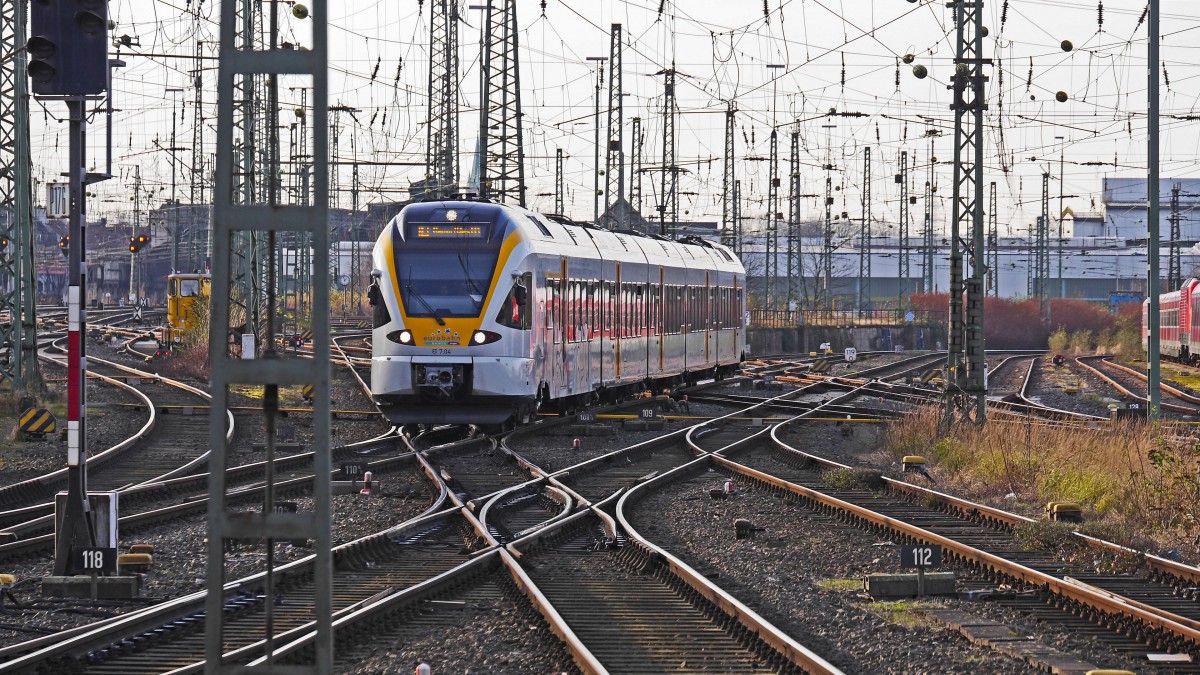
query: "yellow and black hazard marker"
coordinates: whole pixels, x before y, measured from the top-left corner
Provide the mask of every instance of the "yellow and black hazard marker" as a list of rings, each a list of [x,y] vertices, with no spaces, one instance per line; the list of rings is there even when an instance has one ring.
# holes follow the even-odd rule
[[[307,342],[312,340],[313,335],[313,331],[311,329],[300,332],[298,336],[300,340]]]
[[[301,394],[304,400],[311,402],[314,397],[314,386],[310,384],[308,385],[304,385],[301,390]]]
[[[40,408],[29,408],[21,415],[20,422],[20,430],[27,436],[36,435],[40,437],[48,433],[54,433],[56,430],[56,419],[48,410]]]
[[[361,321],[357,323],[357,328],[362,329],[366,329],[370,327],[369,323],[365,321]]]
[[[939,369],[933,369],[924,372],[921,376],[920,381],[923,384],[928,384],[937,380],[941,380],[942,371]]]
[[[813,362],[810,368],[810,372],[818,374],[822,374],[828,372],[830,367],[829,359],[818,359],[817,361]]]

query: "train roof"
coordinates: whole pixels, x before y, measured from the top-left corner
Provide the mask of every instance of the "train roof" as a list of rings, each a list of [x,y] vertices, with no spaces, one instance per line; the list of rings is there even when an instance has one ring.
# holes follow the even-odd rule
[[[534,252],[591,257],[600,252],[605,259],[620,262],[644,263],[690,267],[694,266],[744,274],[744,266],[727,246],[694,237],[675,240],[653,234],[640,233],[630,230],[609,230],[590,223],[577,222],[562,216],[542,214],[518,207],[479,200],[445,200],[408,205],[388,225],[399,227],[406,213],[411,209],[430,206],[445,211],[457,208],[474,211],[485,205],[493,207],[504,214],[519,231]]]

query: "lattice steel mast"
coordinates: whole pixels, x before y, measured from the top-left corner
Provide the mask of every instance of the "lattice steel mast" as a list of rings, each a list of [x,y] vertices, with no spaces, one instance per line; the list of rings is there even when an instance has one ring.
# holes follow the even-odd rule
[[[801,286],[799,298],[805,297],[801,240],[800,231],[800,152],[799,131],[792,131],[790,137],[789,170],[789,205],[786,242],[787,288],[786,308],[791,311],[793,302],[797,301],[797,285]]]
[[[662,174],[660,202],[658,207],[660,223],[660,234],[667,237],[667,220],[669,216],[673,229],[678,227],[678,176],[679,168],[676,164],[676,123],[677,109],[675,92],[676,72],[673,64],[669,67],[656,73],[664,75],[663,129]],[[669,234],[674,235],[673,231]]]
[[[729,100],[725,114],[725,128],[723,162],[722,191],[722,233],[723,243],[731,248],[737,248],[734,240],[735,234],[735,229],[731,219],[734,183],[734,169],[735,151],[734,136],[736,116],[735,101]]]
[[[0,325],[0,349],[7,350],[7,360],[0,360],[0,385],[7,383],[11,393],[42,390],[42,383],[36,355],[36,286],[34,276],[34,238],[32,212],[28,82],[26,72],[27,0],[0,0],[0,68],[0,234],[7,244],[0,252],[0,312],[6,312],[9,321]]]
[[[909,237],[910,203],[909,198],[908,151],[903,149],[900,153],[900,172],[894,177],[900,188],[898,241],[899,245],[898,256],[898,297],[897,312],[898,316],[903,316],[908,308],[908,285],[911,273],[910,260]]]
[[[481,196],[500,202],[526,206],[520,81],[515,0],[488,0],[485,24],[487,37],[482,58],[482,96],[480,118],[480,139],[486,139],[480,144],[479,179]],[[457,31],[452,29],[453,37],[447,37],[457,46]],[[457,74],[457,51],[452,59]]]
[[[777,130],[772,129],[769,142],[769,173],[768,196],[765,238],[766,250],[764,285],[764,307],[769,310],[775,308],[775,283],[778,277],[778,236],[779,190],[781,182],[779,176],[778,149],[778,139]]]
[[[857,301],[856,312],[861,316],[863,310],[870,297],[871,259],[871,250],[872,228],[871,222],[872,206],[871,181],[871,146],[864,147],[863,164],[864,175],[861,202],[862,218],[859,247],[859,275],[857,289]]]
[[[643,203],[642,196],[643,153],[644,147],[644,131],[642,127],[642,121],[640,117],[633,117],[632,122],[632,150],[630,184],[629,192],[630,196],[630,203],[634,211],[641,215]]]
[[[988,290],[992,291],[993,297],[999,297],[998,228],[997,207],[997,185],[994,181],[989,184],[989,202],[987,254],[988,262]]]
[[[233,0],[221,0],[215,195],[213,213],[214,249],[209,350],[212,401],[209,432],[210,436],[207,568],[205,621],[205,672],[245,672],[243,665],[222,659],[228,644],[224,630],[227,624],[225,574],[227,544],[248,540],[265,543],[265,573],[253,592],[262,598],[265,671],[280,672],[274,661],[276,605],[283,601],[276,588],[276,546],[286,540],[311,540],[313,555],[310,589],[301,599],[289,594],[289,603],[311,603],[314,636],[308,664],[287,667],[288,672],[326,673],[332,671],[332,561],[330,525],[330,360],[328,258],[323,253],[312,260],[313,277],[322,280],[312,288],[313,358],[281,360],[275,349],[275,322],[265,321],[265,335],[259,350],[243,336],[241,354],[232,349],[230,339],[239,332],[231,289],[239,262],[234,256],[245,234],[262,236],[266,251],[264,313],[271,318],[277,311],[274,269],[278,262],[276,239],[279,232],[301,233],[317,251],[328,251],[328,115],[327,0],[313,0],[311,44],[308,49],[281,49],[278,44],[278,5],[270,3],[270,48],[257,50],[252,33],[238,33],[248,26],[236,16],[254,5]],[[313,91],[312,199],[282,204],[277,186],[280,163],[278,136],[269,113],[264,166],[268,184],[265,193],[250,201],[235,190],[236,163],[246,155],[235,150],[235,89],[241,84],[249,91],[264,79],[271,108],[276,108],[279,75],[310,79]],[[227,502],[225,470],[229,462],[226,411],[232,386],[261,387],[264,417],[261,431],[266,445],[264,498],[259,511],[233,510]],[[289,512],[276,502],[275,451],[280,386],[313,385],[312,437],[312,506],[309,512]]]
[[[459,82],[458,29],[459,18],[457,0],[432,0],[430,30],[430,57],[428,83],[429,116],[427,130],[426,166],[430,184],[428,188],[432,196],[439,198],[449,197],[457,191],[458,175],[458,86]]]
[[[1180,199],[1181,183],[1173,183],[1170,201],[1170,213],[1169,218],[1170,232],[1168,258],[1168,281],[1167,288],[1169,292],[1180,289],[1182,285],[1182,272],[1180,256],[1181,224]]]
[[[832,234],[832,208],[834,199],[832,195],[832,178],[830,174],[833,165],[828,163],[825,166],[826,172],[824,198],[825,209],[823,225],[823,240],[820,257],[820,271],[821,277],[823,306],[826,311],[833,311],[832,266],[833,241]]]
[[[948,347],[945,422],[950,423],[957,411],[964,417],[982,425],[986,416],[983,291],[986,269],[983,206],[983,113],[986,108],[985,78],[981,68],[991,61],[983,58],[982,0],[956,0],[954,5],[956,22],[956,50],[952,108],[955,112],[953,197],[952,201],[949,304],[950,324]],[[964,280],[963,244],[972,262],[971,278]],[[969,232],[970,240],[962,239]],[[966,307],[962,304],[965,291]]]
[[[564,202],[564,178],[563,153],[562,148],[556,148],[555,157],[555,175],[554,212],[559,215],[563,215],[565,207]]]
[[[622,25],[614,22],[611,26],[609,65],[610,69],[608,115],[607,119],[608,141],[606,149],[605,178],[606,185],[604,199],[611,213],[611,208],[625,199],[625,159],[623,145],[623,140]],[[607,225],[610,229],[626,229],[628,225],[628,210],[621,209],[617,222],[610,216]]]
[[[1049,320],[1049,285],[1051,261],[1049,246],[1050,216],[1049,203],[1049,183],[1050,173],[1042,174],[1042,186],[1041,209],[1038,219],[1037,249],[1037,292],[1040,316],[1044,322]]]

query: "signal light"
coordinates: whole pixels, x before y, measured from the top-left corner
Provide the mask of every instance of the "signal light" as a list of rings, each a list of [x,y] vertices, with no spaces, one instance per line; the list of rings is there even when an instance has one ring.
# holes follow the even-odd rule
[[[30,4],[30,39],[24,44],[30,58],[27,69],[33,83],[33,94],[43,96],[95,95],[103,93],[108,87],[109,68],[107,55],[109,22],[107,0],[36,0]]]
[[[142,234],[142,235],[131,236],[130,240],[129,249],[132,254],[138,252],[150,242],[150,236]]]
[[[8,237],[0,237],[0,253],[4,252],[7,248],[9,241]]]
[[[61,253],[66,257],[70,256],[69,255],[69,235],[65,235],[60,238],[59,244]]]

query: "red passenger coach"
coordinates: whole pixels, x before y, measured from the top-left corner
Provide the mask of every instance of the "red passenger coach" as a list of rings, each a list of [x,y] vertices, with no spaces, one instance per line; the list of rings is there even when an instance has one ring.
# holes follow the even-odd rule
[[[1188,363],[1199,361],[1192,346],[1200,343],[1200,322],[1192,318],[1200,315],[1200,293],[1195,292],[1200,283],[1198,279],[1188,279],[1180,289],[1160,295],[1160,351],[1164,357]],[[1143,347],[1147,347],[1149,299],[1143,303],[1142,322],[1142,333]]]

